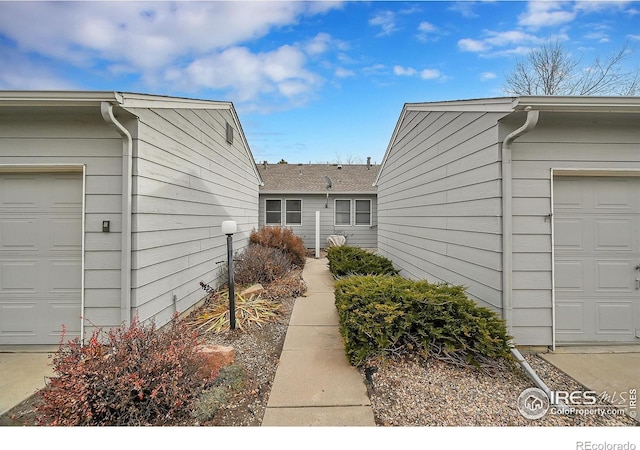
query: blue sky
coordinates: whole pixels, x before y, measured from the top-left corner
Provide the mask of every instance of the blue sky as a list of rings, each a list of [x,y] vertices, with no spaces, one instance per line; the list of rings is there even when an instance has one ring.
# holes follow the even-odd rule
[[[553,1],[430,1],[408,2],[394,1],[300,2],[240,1],[44,2],[0,0],[0,89],[87,90],[115,90],[233,102],[256,161],[365,163],[368,156],[377,163],[381,162],[404,103],[504,96],[504,75],[517,60],[550,39],[560,39],[567,50],[585,62],[611,54],[627,40],[634,51],[626,61],[630,69],[640,66],[640,2],[618,1],[557,2]]]

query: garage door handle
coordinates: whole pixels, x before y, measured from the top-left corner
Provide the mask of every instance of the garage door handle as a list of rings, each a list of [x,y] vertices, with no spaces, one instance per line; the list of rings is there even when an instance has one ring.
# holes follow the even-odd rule
[[[636,278],[635,281],[635,286],[636,290],[640,289],[640,279]]]

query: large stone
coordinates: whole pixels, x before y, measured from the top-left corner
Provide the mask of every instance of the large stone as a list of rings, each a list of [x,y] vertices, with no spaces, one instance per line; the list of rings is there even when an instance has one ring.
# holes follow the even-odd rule
[[[197,351],[204,355],[206,363],[202,371],[202,375],[205,377],[209,377],[213,374],[217,373],[221,367],[233,364],[235,355],[234,348],[232,347],[216,345],[208,345],[204,344],[197,347]]]
[[[255,284],[244,290],[239,294],[243,297],[249,297],[253,295],[258,295],[264,291],[264,287],[260,284]]]

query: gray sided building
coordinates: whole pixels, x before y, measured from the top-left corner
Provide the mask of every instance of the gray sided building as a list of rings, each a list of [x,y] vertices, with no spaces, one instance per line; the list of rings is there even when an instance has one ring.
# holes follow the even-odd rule
[[[391,259],[405,277],[463,285],[472,299],[502,314],[517,344],[550,346],[583,343],[640,343],[640,144],[640,97],[544,97],[530,96],[427,103],[409,103],[404,106],[385,155],[376,184],[378,188],[378,252]]]
[[[258,225],[258,188],[261,181],[237,115],[231,103],[116,92],[70,92],[0,91],[0,344],[58,344],[63,325],[66,330],[66,338],[87,337],[95,327],[107,328],[129,323],[136,315],[142,322],[152,319],[161,327],[176,312],[184,312],[205,297],[198,282],[219,283],[219,261],[226,259],[226,237],[221,233],[220,222],[230,219],[238,221],[237,249],[247,245],[250,232]]]
[[[260,226],[283,226],[292,230],[294,234],[302,238],[306,247],[310,249],[316,248],[316,233],[319,233],[319,248],[326,248],[328,236],[341,235],[346,238],[346,244],[374,250],[377,246],[377,197],[374,182],[378,173],[379,166],[368,164],[269,164],[265,162],[257,166],[264,184],[260,188],[259,221]],[[318,229],[316,225],[316,212],[319,218]]]

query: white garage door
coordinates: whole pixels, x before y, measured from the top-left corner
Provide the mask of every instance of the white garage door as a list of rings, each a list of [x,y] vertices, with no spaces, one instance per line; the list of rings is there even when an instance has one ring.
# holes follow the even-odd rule
[[[640,179],[633,177],[559,177],[554,179],[554,219],[556,322],[556,342],[561,343],[602,342],[639,342],[640,320]]]
[[[67,333],[65,339],[77,336],[80,330],[81,300],[82,174],[58,173],[47,174],[39,173],[11,174],[0,173],[0,344],[59,344],[63,327]]]

